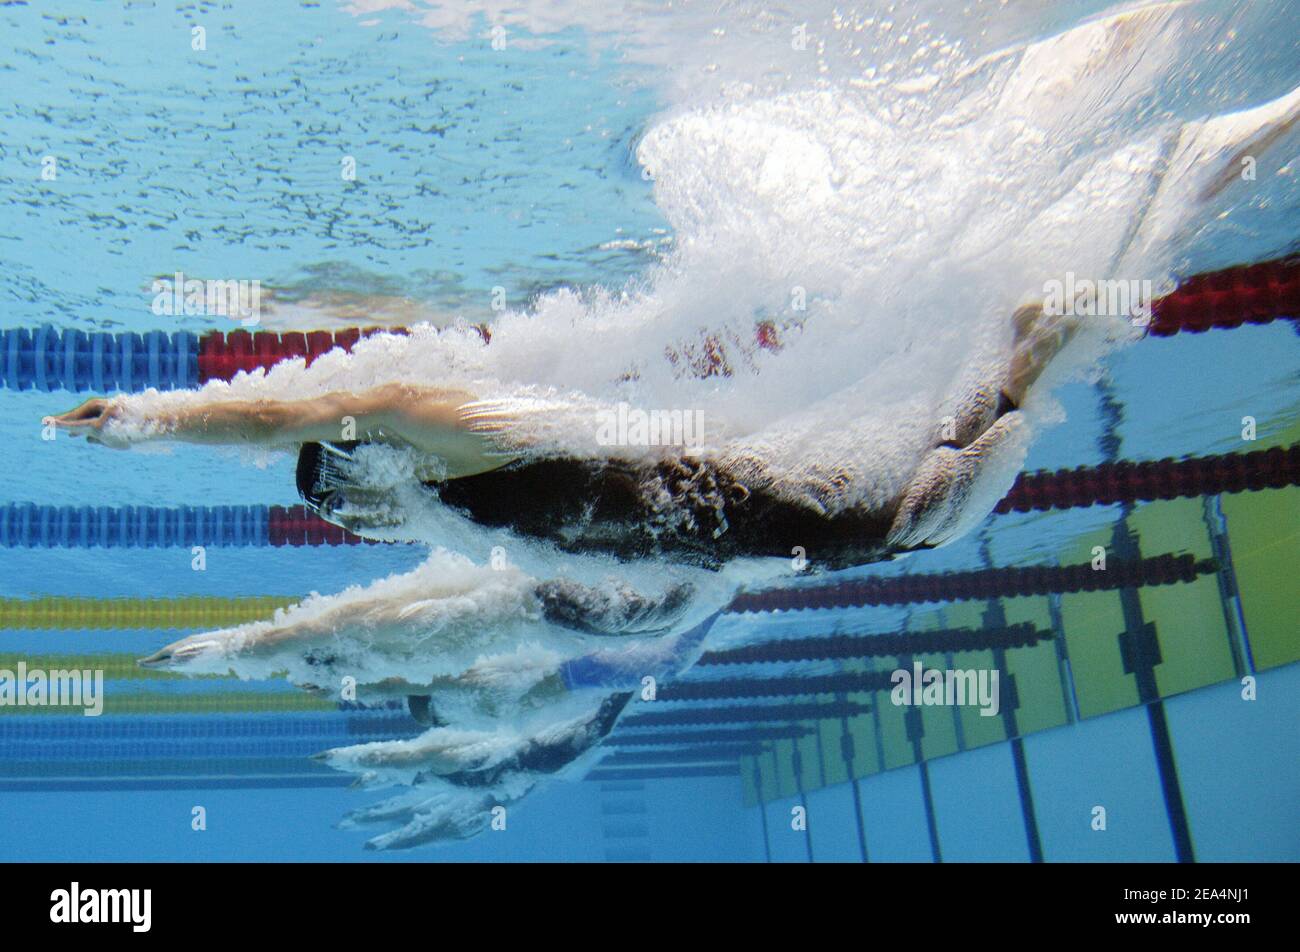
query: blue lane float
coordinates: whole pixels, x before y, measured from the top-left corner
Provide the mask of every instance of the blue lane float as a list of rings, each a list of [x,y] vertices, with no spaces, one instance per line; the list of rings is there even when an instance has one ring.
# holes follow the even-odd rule
[[[208,546],[219,547],[272,545],[269,507],[261,505],[155,507],[59,506],[29,503],[0,505],[0,548],[138,548]]]
[[[0,331],[0,386],[6,389],[50,391],[137,392],[151,387],[163,390],[190,388],[199,385],[199,337],[189,332],[108,333],[58,329],[48,325],[36,329],[20,328]]]
[[[60,506],[32,503],[0,504],[0,548],[118,548],[307,546],[357,544],[368,541],[318,518],[303,506],[236,505],[159,507],[141,506]]]

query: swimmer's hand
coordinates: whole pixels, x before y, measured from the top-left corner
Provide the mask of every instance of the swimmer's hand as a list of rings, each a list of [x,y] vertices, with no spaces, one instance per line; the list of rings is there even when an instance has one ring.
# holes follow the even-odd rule
[[[124,409],[120,398],[106,398],[96,397],[87,400],[77,407],[62,414],[43,418],[43,424],[52,424],[61,429],[69,430],[70,435],[85,435],[89,442],[124,449],[128,444],[124,440],[107,438],[104,429],[107,424],[121,417]]]

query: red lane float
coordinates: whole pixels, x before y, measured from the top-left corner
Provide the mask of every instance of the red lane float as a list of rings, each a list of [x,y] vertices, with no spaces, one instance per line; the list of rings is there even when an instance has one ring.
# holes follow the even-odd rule
[[[1152,319],[1147,332],[1153,336],[1166,337],[1182,332],[1201,333],[1212,328],[1231,329],[1246,323],[1263,324],[1278,319],[1300,319],[1300,255],[1197,275],[1181,283],[1177,290],[1153,303]]]

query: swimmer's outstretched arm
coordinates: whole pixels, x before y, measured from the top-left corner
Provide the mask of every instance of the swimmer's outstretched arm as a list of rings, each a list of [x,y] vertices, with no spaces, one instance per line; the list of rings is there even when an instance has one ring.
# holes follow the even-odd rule
[[[497,468],[508,460],[495,452],[487,437],[471,429],[461,410],[477,398],[466,391],[388,383],[360,393],[338,391],[303,400],[200,401],[142,416],[131,413],[131,397],[92,398],[71,411],[46,419],[69,432],[86,434],[90,440],[120,447],[145,440],[164,440],[221,445],[289,446],[309,442],[350,439],[399,440],[445,459],[450,476],[464,476]]]

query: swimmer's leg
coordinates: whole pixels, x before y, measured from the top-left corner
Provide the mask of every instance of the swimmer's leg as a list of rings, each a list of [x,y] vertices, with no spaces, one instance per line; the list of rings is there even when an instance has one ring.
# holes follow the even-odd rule
[[[536,593],[542,605],[543,616],[554,624],[596,635],[625,635],[662,630],[682,615],[688,606],[694,593],[694,586],[687,584],[674,585],[658,597],[648,597],[619,582],[595,588],[569,579],[555,579],[539,584]]]
[[[1014,335],[1012,355],[1006,366],[967,394],[942,439],[924,459],[903,494],[886,540],[891,547],[901,550],[942,545],[958,537],[982,519],[1011,485],[1019,468],[1020,455],[1016,450],[1025,446],[1026,425],[1019,408],[1034,383],[1079,329],[1077,317],[1045,314],[1040,304],[1019,308],[1012,317]]]
[[[1300,86],[1282,97],[1255,108],[1215,118],[1200,124],[1189,124],[1180,141],[1178,154],[1174,157],[1175,171],[1191,170],[1198,165],[1205,167],[1207,183],[1203,185],[1198,197],[1201,202],[1207,202],[1215,198],[1229,186],[1238,182],[1254,180],[1243,177],[1245,167],[1256,161],[1300,124]]]

